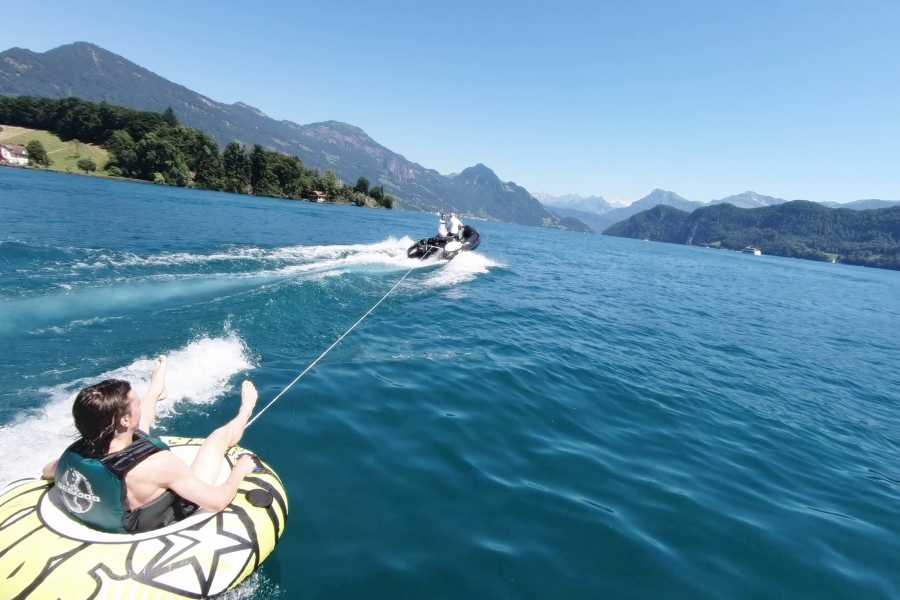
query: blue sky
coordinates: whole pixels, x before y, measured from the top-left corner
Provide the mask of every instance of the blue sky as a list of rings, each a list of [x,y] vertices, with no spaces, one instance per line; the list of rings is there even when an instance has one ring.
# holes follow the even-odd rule
[[[837,201],[874,197],[900,200],[900,2],[892,1],[546,2],[505,2],[390,2],[120,3],[95,2],[82,6],[52,2],[10,3],[4,6],[2,47],[19,46],[39,51],[77,40],[94,42],[178,83],[224,102],[245,101],[272,116],[304,123],[332,119],[359,125],[380,143],[421,164],[449,174],[480,161],[533,192],[600,194],[617,201],[633,201],[658,186],[701,201],[750,190],[782,197]]]

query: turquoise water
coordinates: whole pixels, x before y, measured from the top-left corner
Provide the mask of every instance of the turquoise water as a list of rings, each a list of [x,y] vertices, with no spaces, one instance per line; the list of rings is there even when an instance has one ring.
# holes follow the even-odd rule
[[[238,597],[279,598],[900,597],[900,342],[900,273],[481,222],[483,247],[446,265],[421,265],[375,313],[248,431],[242,444],[259,452],[279,471],[291,496],[290,524],[275,553]],[[162,431],[201,436],[234,414],[241,377],[253,378],[267,401],[386,291],[411,265],[403,252],[412,239],[429,235],[437,223],[432,216],[252,198],[0,168],[0,457],[0,482],[34,474],[70,440],[70,397],[82,384],[115,374],[146,385],[152,355],[167,353],[171,364]]]

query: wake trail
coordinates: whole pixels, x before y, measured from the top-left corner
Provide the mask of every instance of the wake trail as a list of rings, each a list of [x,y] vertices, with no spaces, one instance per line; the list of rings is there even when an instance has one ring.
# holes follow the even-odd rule
[[[44,277],[47,271],[60,270],[62,279],[54,284],[63,290],[27,298],[16,298],[0,301],[0,335],[14,333],[23,329],[45,333],[64,330],[73,323],[108,317],[123,311],[153,304],[173,304],[196,298],[211,297],[238,292],[283,279],[307,279],[316,281],[353,272],[431,267],[434,263],[406,258],[406,250],[413,242],[409,237],[390,238],[373,244],[303,246],[290,246],[268,249],[253,247],[238,248],[206,254],[166,253],[144,256],[130,254],[95,253],[90,263],[82,255],[73,263],[54,263],[40,267],[38,275]],[[80,282],[66,281],[66,275],[88,268],[93,278],[84,282],[84,273],[79,274]],[[114,269],[118,276],[110,280],[101,273]]]

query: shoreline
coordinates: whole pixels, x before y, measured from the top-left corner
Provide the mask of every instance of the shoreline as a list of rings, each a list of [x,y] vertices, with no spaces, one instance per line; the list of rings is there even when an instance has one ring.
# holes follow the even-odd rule
[[[161,184],[141,179],[97,173],[93,174],[26,165],[16,165],[0,162],[0,167],[25,171],[47,173],[63,175],[108,180],[177,189],[186,189],[195,191],[220,193],[249,198],[262,198],[295,202],[303,202],[311,204],[347,206],[362,208],[389,210],[405,210],[397,207],[390,209],[380,206],[371,206],[367,204],[362,207],[351,202],[339,202],[331,200],[321,202],[305,199],[299,199],[274,196],[265,196],[224,191],[191,186],[178,186],[166,184]]]

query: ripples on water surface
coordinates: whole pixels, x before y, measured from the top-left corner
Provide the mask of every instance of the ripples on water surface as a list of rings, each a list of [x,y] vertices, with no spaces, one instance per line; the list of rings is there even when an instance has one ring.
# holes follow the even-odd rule
[[[234,598],[434,597],[900,597],[900,464],[898,460],[900,273],[478,222],[484,241],[481,250],[444,265],[419,265],[397,293],[249,431],[244,440],[276,467],[291,493],[291,523],[274,556]],[[115,374],[145,385],[152,355],[169,353],[171,365],[162,429],[197,436],[229,418],[237,407],[239,379],[248,375],[268,400],[411,267],[404,247],[436,226],[432,216],[260,199],[2,169],[0,178],[0,482],[34,473],[70,440],[70,397],[82,384]]]

